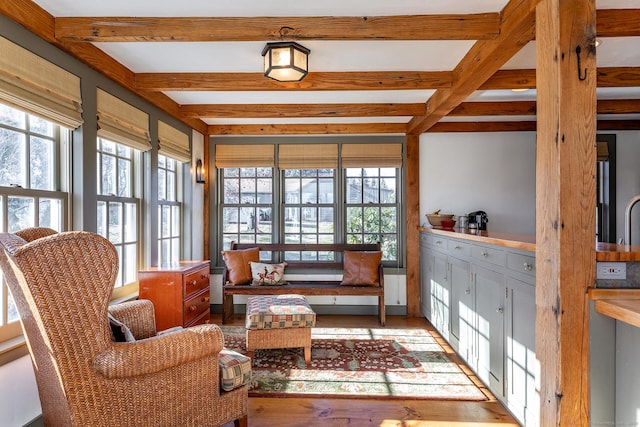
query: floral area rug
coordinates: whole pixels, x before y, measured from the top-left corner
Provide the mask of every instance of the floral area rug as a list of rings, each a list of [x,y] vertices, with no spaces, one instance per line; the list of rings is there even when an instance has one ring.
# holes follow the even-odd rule
[[[312,328],[312,360],[309,366],[305,365],[303,348],[255,350],[252,365],[252,382],[249,395],[255,397],[308,397],[387,398],[445,400],[488,400],[484,394],[456,364],[447,358],[443,349],[427,331],[419,329],[365,328]],[[225,339],[225,346],[246,355],[244,326],[221,326]]]

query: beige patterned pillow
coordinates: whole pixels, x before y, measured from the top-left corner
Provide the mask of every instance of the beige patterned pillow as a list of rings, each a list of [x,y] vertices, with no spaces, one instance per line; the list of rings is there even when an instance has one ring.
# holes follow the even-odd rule
[[[270,285],[283,284],[284,271],[287,264],[286,262],[277,264],[271,264],[256,262],[249,262],[250,265],[253,283],[257,285]]]

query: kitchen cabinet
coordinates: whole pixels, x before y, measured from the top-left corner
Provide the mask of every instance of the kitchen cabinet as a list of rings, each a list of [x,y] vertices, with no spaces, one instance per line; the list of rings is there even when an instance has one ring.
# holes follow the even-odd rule
[[[535,386],[538,373],[535,355],[535,254],[531,251],[491,244],[457,238],[454,233],[449,237],[422,232],[420,244],[421,256],[422,288],[422,299],[430,301],[430,308],[423,303],[423,313],[497,398],[506,405],[524,426],[538,426],[539,398]]]
[[[473,273],[475,282],[476,300],[475,310],[476,314],[477,366],[476,372],[481,380],[488,385],[492,392],[504,397],[504,354],[505,292],[505,279],[503,274],[474,264]]]
[[[154,305],[156,329],[160,331],[177,326],[182,326],[186,327],[210,322],[210,306],[209,261],[181,261],[177,263],[160,267],[153,267],[139,271],[139,298],[151,300]]]

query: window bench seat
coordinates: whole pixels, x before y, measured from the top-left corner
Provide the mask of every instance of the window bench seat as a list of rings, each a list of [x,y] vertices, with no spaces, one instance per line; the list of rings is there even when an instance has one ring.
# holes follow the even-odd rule
[[[378,270],[380,286],[341,285],[341,280],[313,280],[310,274],[308,280],[286,280],[286,284],[273,286],[265,285],[260,286],[252,285],[228,285],[228,275],[226,267],[223,273],[222,298],[222,324],[232,317],[234,312],[233,295],[269,295],[298,294],[308,296],[378,296],[378,313],[380,324],[385,325],[384,279],[382,265],[380,263]],[[336,258],[342,258],[341,252],[348,251],[380,251],[380,244],[250,244],[241,244],[233,242],[231,248],[233,250],[259,247],[260,251],[266,251],[275,253],[308,251],[319,252],[336,252]],[[321,275],[324,270],[329,274],[335,274],[343,271],[342,261],[307,261],[287,260],[287,270],[294,270],[298,273],[302,273],[306,270],[313,270],[314,274]]]

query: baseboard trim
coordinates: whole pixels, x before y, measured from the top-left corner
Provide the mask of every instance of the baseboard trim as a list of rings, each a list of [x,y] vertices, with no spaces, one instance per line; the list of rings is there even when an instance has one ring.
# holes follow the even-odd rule
[[[312,307],[317,314],[332,315],[378,315],[378,307],[371,305],[317,305],[313,304]],[[390,315],[407,316],[407,306],[385,306],[386,315]],[[210,309],[212,314],[222,314],[222,304],[211,304]],[[234,304],[234,313],[245,313],[246,307],[244,304]]]

